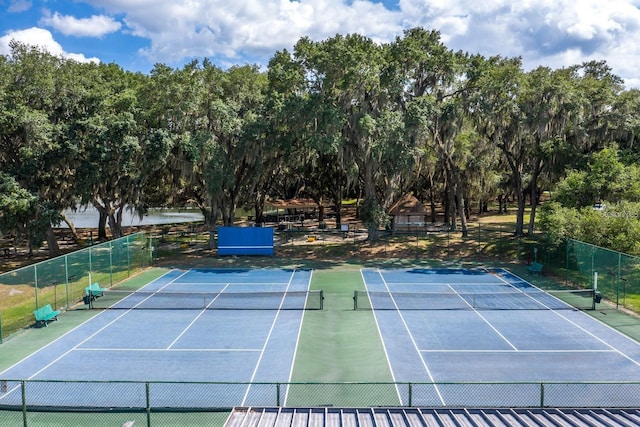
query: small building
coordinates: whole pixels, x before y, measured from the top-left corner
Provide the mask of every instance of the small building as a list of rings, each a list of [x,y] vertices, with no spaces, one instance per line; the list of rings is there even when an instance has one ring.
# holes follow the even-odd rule
[[[393,232],[402,232],[425,231],[427,227],[427,211],[424,204],[420,202],[417,198],[410,193],[408,193],[401,198],[388,210],[392,218],[392,228]]]

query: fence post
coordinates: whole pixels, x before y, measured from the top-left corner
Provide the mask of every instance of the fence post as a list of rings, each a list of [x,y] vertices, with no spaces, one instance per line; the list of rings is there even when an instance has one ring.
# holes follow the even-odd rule
[[[620,284],[621,274],[621,261],[622,253],[618,252],[618,270],[616,280],[616,309],[620,308],[619,307]]]
[[[280,383],[277,383],[276,386],[276,394],[277,392],[276,401],[276,406],[281,406],[280,399]]]
[[[38,287],[37,268],[37,264],[34,264],[34,281],[35,299],[36,309],[40,308],[39,307],[38,300]]]
[[[541,382],[540,385],[540,406],[542,409],[545,405],[545,386],[543,382]]]
[[[22,379],[21,384],[21,392],[22,404],[23,422],[23,426],[26,427],[28,426],[27,414],[26,395],[26,381]]]
[[[72,305],[70,303],[69,292],[69,281],[68,260],[68,256],[64,254],[65,275],[65,279],[66,303],[66,308],[68,308]]]
[[[568,286],[569,268],[569,240],[570,239],[566,238],[565,243],[565,286]]]
[[[108,242],[109,246],[109,263],[110,283],[110,287],[114,286],[113,285],[113,251],[114,247],[111,240]]]
[[[412,403],[412,383],[408,383],[408,406],[413,406]]]
[[[130,240],[130,236],[128,236],[127,235],[125,244],[127,260],[127,277],[130,277],[131,273],[130,258],[130,247],[131,243]],[[148,241],[149,246],[151,246],[152,242],[150,238]]]
[[[146,381],[145,385],[146,403],[146,409],[145,407],[147,422],[147,427],[151,427],[151,414],[150,393],[150,383]]]

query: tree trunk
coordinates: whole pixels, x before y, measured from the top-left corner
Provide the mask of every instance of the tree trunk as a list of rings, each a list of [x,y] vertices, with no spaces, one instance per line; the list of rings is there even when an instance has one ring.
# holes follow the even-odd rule
[[[529,236],[533,236],[534,232],[535,224],[535,218],[539,195],[537,184],[538,178],[540,176],[542,167],[541,161],[537,161],[534,169],[534,173],[532,177],[530,188],[531,212],[527,231]]]
[[[52,227],[50,227],[46,230],[45,234],[49,251],[49,253],[50,257],[54,257],[60,255],[60,251],[59,247],[54,231]]]
[[[113,238],[118,238],[123,237],[124,233],[122,227],[122,222],[124,206],[120,206],[117,210],[109,215],[109,224],[111,232]]]
[[[68,218],[65,214],[61,212],[60,215],[62,219],[67,225],[73,237],[75,243],[77,241],[79,237],[75,226],[72,221],[68,219]]]
[[[517,208],[516,223],[515,236],[520,237],[524,235],[524,220],[525,202],[525,198],[523,192],[522,180],[522,176],[521,172],[516,170],[514,173],[514,179],[516,187]]]
[[[206,223],[210,226],[210,229],[208,247],[211,250],[215,248],[215,237],[217,229],[217,223],[219,212],[217,201],[214,197],[211,201],[210,222]]]
[[[98,208],[99,214],[98,233],[98,237],[97,235],[98,240],[106,240],[107,238],[106,230],[107,220],[108,216],[105,210],[101,207],[95,206]]]
[[[462,231],[462,237],[468,237],[467,218],[466,211],[465,202],[462,185],[460,177],[459,169],[456,165],[452,165],[452,172],[457,202],[457,207],[460,218]]]

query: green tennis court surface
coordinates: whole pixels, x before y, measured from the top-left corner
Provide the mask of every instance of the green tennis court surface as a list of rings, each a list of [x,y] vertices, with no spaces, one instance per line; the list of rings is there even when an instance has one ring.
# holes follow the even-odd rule
[[[116,288],[128,290],[120,294],[114,291],[95,300],[91,310],[86,305],[64,314],[47,328],[34,329],[2,345],[1,350],[17,348],[19,342],[32,342],[25,352],[43,347],[27,356],[0,355],[0,405],[19,407],[25,394],[29,405],[53,407],[131,407],[227,408],[240,405],[267,406],[494,405],[536,405],[541,399],[541,384],[545,385],[544,398],[550,405],[567,406],[589,402],[603,406],[635,406],[640,389],[640,344],[595,320],[580,308],[589,308],[593,294],[557,295],[543,292],[506,270],[431,269],[297,270],[273,269],[211,270],[174,270],[165,271],[151,270],[141,277],[149,282],[138,293],[139,283],[127,282]]]

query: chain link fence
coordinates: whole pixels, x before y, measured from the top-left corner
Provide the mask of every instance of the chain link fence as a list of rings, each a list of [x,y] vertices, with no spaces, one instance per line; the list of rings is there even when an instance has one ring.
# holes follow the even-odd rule
[[[340,245],[344,247],[341,252],[345,257],[369,250],[381,260],[385,258],[459,260],[483,263],[493,266],[506,266],[518,274],[527,274],[525,267],[535,261],[543,265],[542,277],[531,280],[544,289],[592,289],[597,286],[598,291],[617,309],[624,308],[640,314],[640,257],[626,254],[572,239],[566,239],[563,243],[556,245],[547,242],[542,235],[518,237],[513,234],[513,225],[487,225],[479,223],[469,225],[465,237],[461,232],[436,227],[413,230],[401,233],[383,232],[377,242],[369,242],[366,230],[347,228],[343,231],[333,230],[302,231],[298,230],[283,230],[276,233],[279,247],[284,249],[314,245]]]
[[[535,382],[475,383],[464,382],[428,383],[250,383],[71,381],[24,380],[20,381],[0,380],[0,425],[46,426],[55,425],[121,425],[129,420],[143,426],[186,425],[222,425],[221,421],[235,406],[279,407],[386,407],[409,406],[438,407],[493,407],[498,408],[539,407],[570,408],[587,407],[637,407],[637,397],[640,393],[640,382],[603,382],[597,383],[575,382]]]
[[[564,243],[556,246],[548,245],[538,245],[538,259],[545,264],[545,270],[568,288],[589,289],[595,288],[617,309],[622,308],[630,310],[636,313],[640,313],[640,257],[615,251],[572,239],[567,239]]]
[[[102,286],[108,287],[130,276],[137,271],[149,266],[153,254],[151,242],[144,233],[137,233],[128,236],[92,246],[58,257],[5,273],[0,274],[0,341],[19,330],[34,323],[34,310],[49,305],[55,310],[66,310],[83,300],[85,287],[97,282]]]

